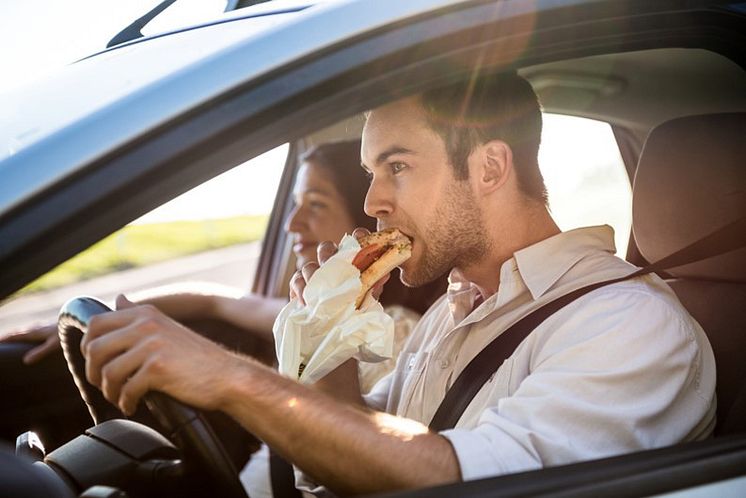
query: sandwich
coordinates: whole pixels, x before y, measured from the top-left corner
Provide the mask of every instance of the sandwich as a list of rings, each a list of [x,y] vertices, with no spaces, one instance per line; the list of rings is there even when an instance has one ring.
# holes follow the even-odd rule
[[[363,236],[357,242],[351,235],[345,235],[340,242],[340,251],[324,263],[315,275],[325,274],[318,280],[311,277],[304,293],[313,285],[314,289],[307,297],[314,301],[301,306],[292,302],[280,313],[273,328],[278,347],[278,360],[281,372],[301,378],[305,372],[307,381],[314,382],[328,371],[324,366],[327,362],[336,364],[341,350],[347,358],[362,352],[366,355],[384,358],[391,354],[390,349],[393,338],[393,322],[379,306],[360,310],[362,304],[375,285],[411,256],[412,241],[397,229],[391,228]],[[354,313],[360,313],[368,318],[357,320],[352,325],[359,334],[343,334],[342,330],[352,330],[343,323]],[[355,297],[354,308],[350,309],[348,300],[354,291],[349,285],[354,278],[360,278],[360,291]],[[345,288],[344,309],[340,313],[336,291],[340,285]],[[340,266],[329,264],[332,260],[356,267],[359,272],[359,277],[347,266],[339,272]],[[326,320],[308,320],[317,312]],[[306,367],[313,361],[312,372],[306,372]]]
[[[389,228],[381,231],[371,233],[358,240],[361,248],[353,259],[352,264],[360,270],[360,277],[362,286],[355,303],[355,309],[359,308],[366,296],[376,283],[408,259],[411,255],[412,244],[410,239],[395,228]]]

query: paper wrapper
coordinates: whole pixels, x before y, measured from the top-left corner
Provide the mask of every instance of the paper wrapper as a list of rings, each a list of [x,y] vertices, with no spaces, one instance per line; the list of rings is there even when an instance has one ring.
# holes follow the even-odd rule
[[[296,298],[285,306],[274,323],[273,330],[280,373],[305,383],[314,383],[347,360],[353,357],[365,362],[377,362],[392,358],[394,342],[394,321],[384,311],[382,306],[369,295],[357,311],[353,306],[361,287],[360,272],[351,262],[361,247],[354,237],[346,235],[339,244],[339,251],[314,273],[303,292],[305,307]]]

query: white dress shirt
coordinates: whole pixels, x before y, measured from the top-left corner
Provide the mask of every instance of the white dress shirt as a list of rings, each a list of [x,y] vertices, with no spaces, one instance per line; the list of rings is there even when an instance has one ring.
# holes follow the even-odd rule
[[[359,380],[362,393],[367,393],[379,380],[387,375],[394,368],[398,355],[421,317],[419,313],[399,305],[386,306],[385,311],[394,321],[394,351],[391,359],[376,363],[359,362]],[[270,453],[267,444],[262,444],[259,450],[253,454],[239,474],[240,479],[249,496],[253,498],[269,498],[273,497],[270,475]]]
[[[650,275],[600,288],[576,300],[544,321],[516,349],[478,393],[454,429],[441,432],[452,443],[464,480],[468,480],[585,460],[704,438],[711,434],[715,423],[715,364],[712,350],[702,329],[686,311],[668,286],[656,275]],[[375,386],[366,400],[371,407],[428,424],[449,387],[473,357],[513,323],[549,301],[588,284],[627,275],[637,268],[614,256],[613,230],[608,225],[567,231],[519,251],[500,268],[499,290],[472,310],[480,297],[477,288],[452,271],[448,293],[425,314],[402,351],[396,369]]]

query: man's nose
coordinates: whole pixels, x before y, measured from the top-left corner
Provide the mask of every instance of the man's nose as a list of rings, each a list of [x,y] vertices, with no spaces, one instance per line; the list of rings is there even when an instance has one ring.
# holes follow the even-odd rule
[[[364,207],[365,213],[372,217],[379,218],[384,218],[392,213],[394,205],[391,189],[387,186],[383,180],[379,180],[374,177],[370,184],[365,200]]]

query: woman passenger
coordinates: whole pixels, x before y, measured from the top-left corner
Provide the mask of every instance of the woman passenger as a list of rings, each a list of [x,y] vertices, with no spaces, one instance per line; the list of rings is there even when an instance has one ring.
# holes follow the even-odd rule
[[[376,230],[376,220],[364,214],[363,207],[369,183],[365,173],[359,165],[360,140],[322,144],[314,147],[301,156],[299,169],[293,194],[294,206],[285,224],[285,228],[292,237],[296,265],[299,269],[307,262],[316,260],[316,247],[324,240],[339,241],[345,233],[351,233],[357,227],[364,227],[372,231]],[[273,341],[272,328],[275,318],[287,303],[287,299],[248,294],[241,296],[233,290],[220,293],[184,292],[152,295],[135,301],[139,304],[152,304],[171,317],[182,322],[210,319],[228,322],[266,341]],[[360,386],[363,392],[369,391],[376,382],[392,369],[407,336],[419,317],[445,290],[446,284],[444,279],[419,289],[408,289],[396,278],[390,278],[379,300],[395,323],[394,358],[380,363],[359,363]],[[56,323],[12,333],[2,338],[3,341],[42,342],[23,357],[26,364],[34,363],[59,347]]]

